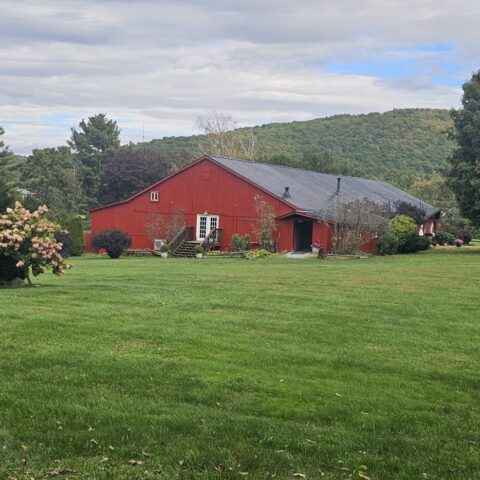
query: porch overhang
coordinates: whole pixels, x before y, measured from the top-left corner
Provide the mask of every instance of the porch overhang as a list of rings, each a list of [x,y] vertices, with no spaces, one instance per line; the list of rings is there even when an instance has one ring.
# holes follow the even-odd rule
[[[310,220],[318,220],[318,215],[312,212],[302,211],[296,210],[283,215],[277,217],[276,220],[278,221],[291,219],[298,218],[304,218]]]

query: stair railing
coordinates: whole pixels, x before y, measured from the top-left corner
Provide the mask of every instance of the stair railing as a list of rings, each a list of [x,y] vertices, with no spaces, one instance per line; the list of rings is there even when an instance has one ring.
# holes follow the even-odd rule
[[[211,230],[207,236],[204,240],[202,244],[202,247],[205,253],[209,251],[216,246],[220,245],[222,241],[223,237],[223,229],[216,228],[216,229]]]
[[[184,226],[179,230],[168,244],[170,249],[172,256],[175,252],[185,241],[189,241],[193,240],[194,227]]]

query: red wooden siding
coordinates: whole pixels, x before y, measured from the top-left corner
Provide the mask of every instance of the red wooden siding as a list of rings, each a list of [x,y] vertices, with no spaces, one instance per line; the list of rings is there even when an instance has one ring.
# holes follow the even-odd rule
[[[149,212],[156,212],[162,215],[167,223],[173,212],[182,209],[186,215],[187,225],[196,227],[197,215],[207,212],[212,215],[219,215],[219,227],[224,230],[224,244],[220,247],[228,249],[231,237],[235,233],[250,234],[255,241],[253,233],[256,217],[254,197],[260,195],[273,206],[277,217],[293,211],[288,205],[207,159],[199,162],[145,191],[138,196],[125,203],[116,204],[92,211],[92,235],[109,228],[119,228],[129,233],[132,238],[132,249],[152,248],[153,244],[145,233],[145,223]],[[293,234],[291,221],[279,222],[279,250],[291,250]],[[153,190],[159,193],[159,202],[150,202],[150,194]]]
[[[278,250],[292,250],[294,246],[294,218],[300,216],[292,206],[226,169],[207,157],[197,161],[127,201],[92,210],[91,236],[105,229],[119,228],[129,233],[132,238],[132,249],[153,248],[153,242],[146,236],[145,227],[149,213],[155,212],[162,215],[165,223],[169,222],[174,211],[184,211],[187,225],[196,228],[197,214],[219,215],[219,227],[224,231],[222,249],[229,249],[232,234],[250,234],[252,241],[256,242],[255,233],[256,215],[254,197],[260,194],[274,209],[277,217],[282,217],[278,222]],[[321,242],[327,252],[332,249],[331,230],[326,223],[319,223],[313,219],[312,242]],[[378,248],[376,239],[372,239],[361,249],[366,252],[377,252]],[[158,202],[151,202],[151,192],[158,192]],[[425,233],[429,234],[432,219],[427,222]],[[439,229],[439,220],[434,220],[434,232]],[[88,236],[86,244],[87,250],[91,251],[91,244]]]

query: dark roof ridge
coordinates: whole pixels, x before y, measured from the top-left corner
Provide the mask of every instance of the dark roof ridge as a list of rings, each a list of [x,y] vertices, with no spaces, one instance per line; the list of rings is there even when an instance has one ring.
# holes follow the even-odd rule
[[[309,172],[317,174],[326,175],[338,178],[338,177],[345,178],[350,178],[380,182],[388,183],[383,180],[379,179],[369,178],[349,175],[328,173],[320,172],[303,168],[284,165],[280,165],[271,163],[261,162],[253,160],[241,159],[233,157],[229,157],[220,155],[207,154],[205,155],[214,159],[218,158],[237,161],[247,163],[262,165],[271,166],[275,167],[302,171]]]

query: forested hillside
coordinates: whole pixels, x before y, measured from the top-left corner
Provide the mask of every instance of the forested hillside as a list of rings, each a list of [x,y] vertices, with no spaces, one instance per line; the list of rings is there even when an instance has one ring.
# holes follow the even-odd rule
[[[446,134],[451,125],[448,111],[435,109],[401,109],[383,113],[374,113],[358,115],[339,115],[307,121],[284,123],[275,123],[254,127],[253,132],[257,140],[257,160],[268,161],[296,166],[306,166],[303,157],[314,154],[327,154],[333,157],[338,173],[382,178],[402,187],[408,187],[418,175],[440,172],[445,165],[451,146]],[[198,155],[206,139],[202,134],[186,137],[168,137],[151,141],[149,145],[167,152],[190,151],[192,156]],[[241,134],[246,135],[251,129],[240,129]]]

